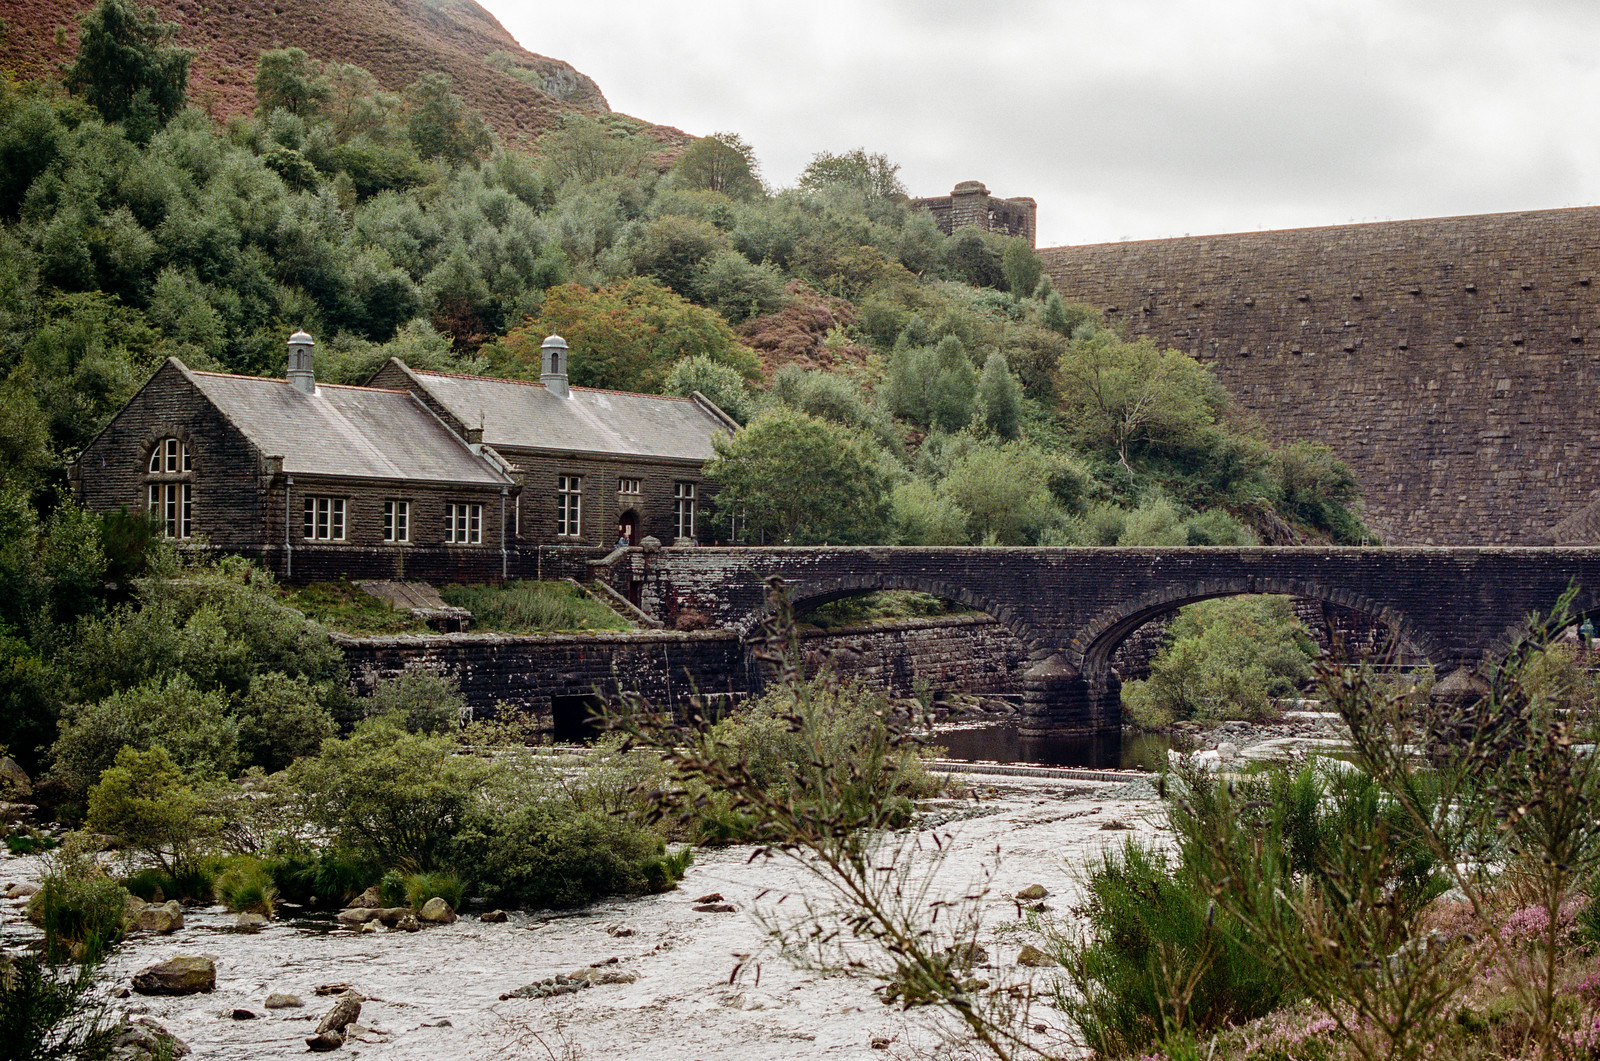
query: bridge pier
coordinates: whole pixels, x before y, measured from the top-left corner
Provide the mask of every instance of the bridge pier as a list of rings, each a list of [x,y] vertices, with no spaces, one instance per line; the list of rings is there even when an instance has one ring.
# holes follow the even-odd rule
[[[1120,700],[1120,681],[1110,673],[1102,682],[1087,680],[1058,653],[1034,664],[1023,676],[1024,694],[1022,713],[1018,725],[1019,733],[1025,737],[1060,736],[1083,736],[1120,733],[1121,723]]]

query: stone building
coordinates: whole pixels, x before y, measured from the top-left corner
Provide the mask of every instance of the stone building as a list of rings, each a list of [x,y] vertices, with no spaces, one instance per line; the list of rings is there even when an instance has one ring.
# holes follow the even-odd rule
[[[370,379],[369,386],[409,391],[457,434],[506,460],[519,491],[513,522],[519,539],[537,543],[611,545],[624,536],[635,545],[648,535],[667,543],[708,538],[708,488],[702,466],[713,457],[712,438],[738,430],[737,424],[701,394],[680,398],[569,386],[566,370],[567,346],[557,335],[545,340],[539,383],[418,370],[393,360]]]
[[[707,496],[701,472],[715,435],[734,429],[733,422],[702,397],[679,399],[567,387],[562,340],[546,340],[547,371],[539,384],[416,371],[394,360],[363,387],[316,383],[310,335],[291,336],[286,378],[272,379],[196,371],[174,357],[161,367],[87,448],[72,471],[79,500],[94,511],[147,510],[171,538],[200,546],[259,557],[286,579],[411,577],[433,581],[477,581],[530,574],[537,568],[536,546],[548,544],[613,545],[619,518],[638,538],[694,539],[704,531]]]
[[[991,196],[985,185],[978,181],[964,181],[957,184],[948,196],[912,199],[911,205],[931,212],[940,230],[947,235],[962,227],[975,226],[982,230],[1026,239],[1031,246],[1035,245],[1037,204],[1034,199],[1026,197],[1002,199]]]

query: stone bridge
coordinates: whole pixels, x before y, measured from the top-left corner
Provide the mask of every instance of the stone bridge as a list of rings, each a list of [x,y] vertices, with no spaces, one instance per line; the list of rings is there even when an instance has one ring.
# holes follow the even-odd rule
[[[1264,547],[1240,548],[767,547],[699,548],[636,551],[610,569],[612,582],[631,581],[630,589],[645,611],[668,622],[687,609],[701,612],[716,626],[753,634],[766,613],[765,579],[779,576],[797,610],[880,589],[917,590],[985,611],[1027,646],[1031,665],[1025,679],[1024,731],[1036,734],[1096,734],[1120,727],[1120,682],[1109,662],[1117,647],[1139,626],[1186,603],[1233,594],[1284,594],[1324,601],[1373,616],[1433,665],[1441,676],[1501,657],[1518,641],[1531,613],[1550,611],[1570,585],[1578,587],[1572,617],[1600,613],[1600,549],[1577,547]]]

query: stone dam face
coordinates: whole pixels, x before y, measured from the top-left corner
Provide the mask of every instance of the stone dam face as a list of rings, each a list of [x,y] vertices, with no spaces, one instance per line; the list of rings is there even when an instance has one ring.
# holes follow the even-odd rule
[[[1351,465],[1363,488],[1366,522],[1388,544],[1546,544],[1557,525],[1600,498],[1600,207],[1570,209],[1042,249],[1049,276],[1065,299],[1097,307],[1129,338],[1148,337],[1205,363],[1271,438],[1320,440]]]

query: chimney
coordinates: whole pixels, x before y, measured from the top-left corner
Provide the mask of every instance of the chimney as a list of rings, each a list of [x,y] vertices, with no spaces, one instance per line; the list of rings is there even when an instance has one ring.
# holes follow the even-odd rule
[[[542,369],[540,381],[552,393],[563,398],[570,397],[566,364],[568,349],[566,341],[558,335],[553,334],[545,339],[542,344]]]
[[[286,375],[289,383],[301,392],[309,395],[315,393],[316,387],[313,367],[312,352],[314,342],[311,336],[303,330],[296,332],[289,337]]]

